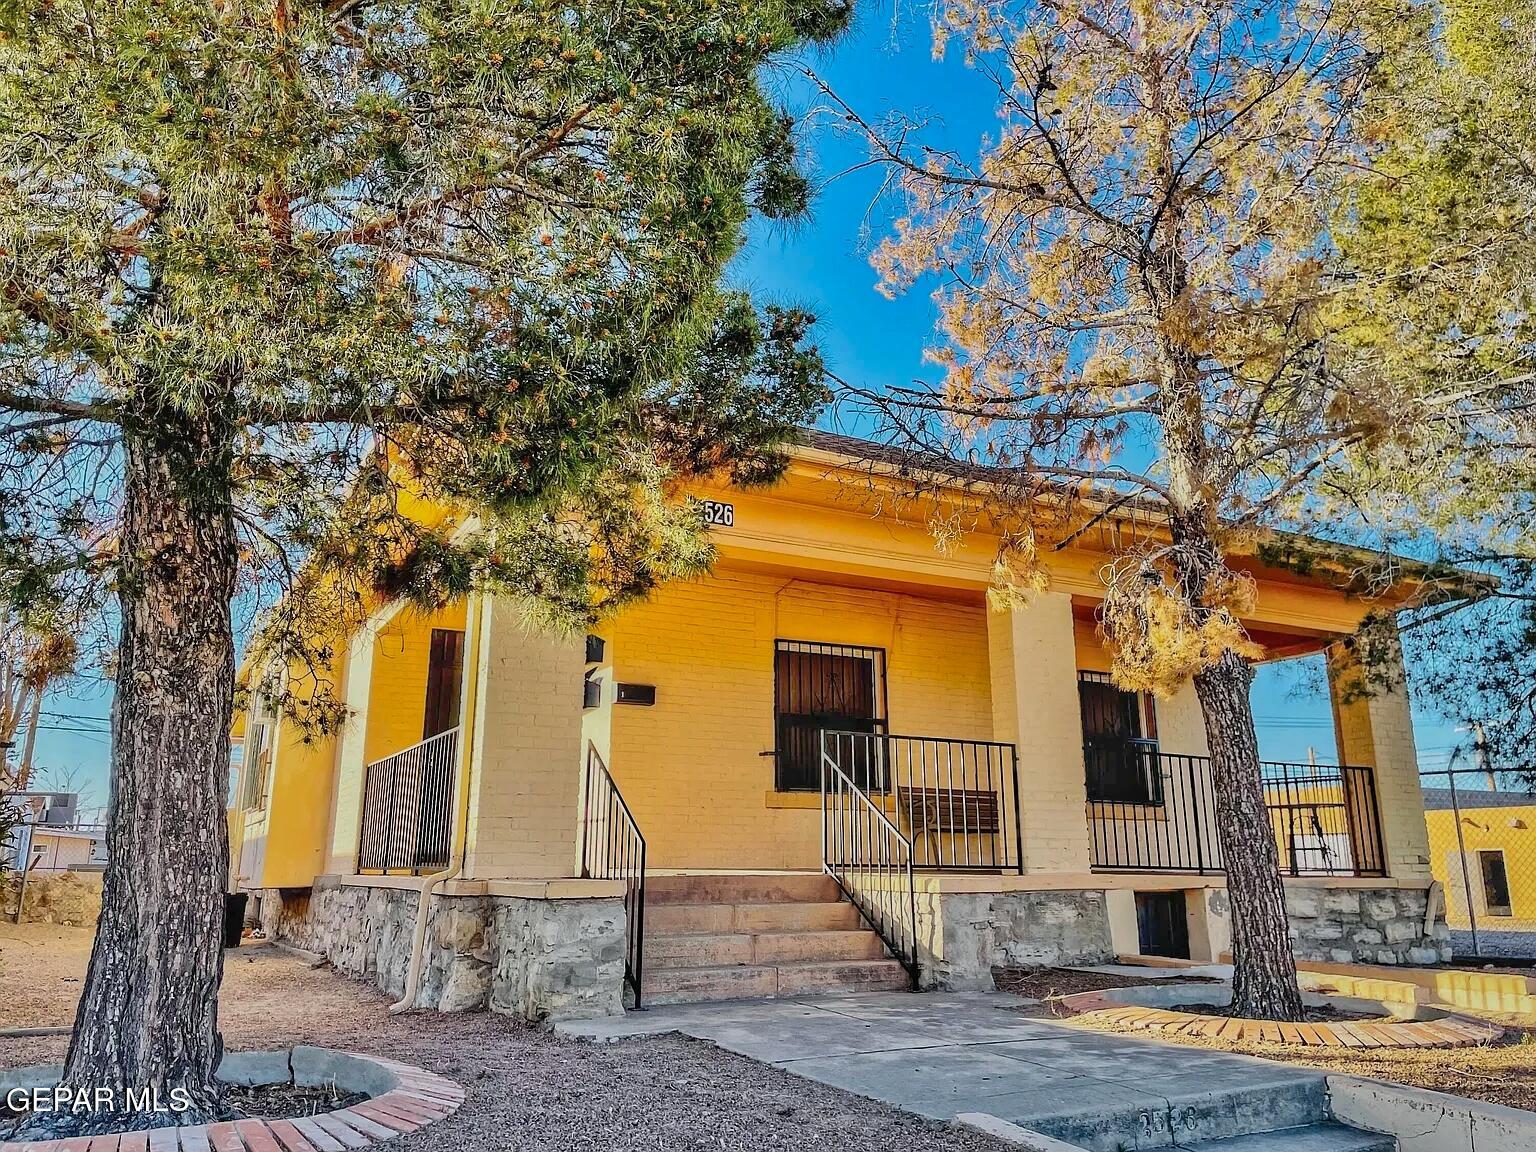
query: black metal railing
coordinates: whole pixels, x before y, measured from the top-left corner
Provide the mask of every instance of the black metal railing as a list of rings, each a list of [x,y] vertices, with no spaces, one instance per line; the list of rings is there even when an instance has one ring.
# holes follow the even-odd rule
[[[626,919],[625,982],[631,991],[635,1009],[641,1006],[643,967],[646,841],[596,747],[589,744],[583,783],[581,842],[581,872],[582,878],[622,880],[625,884],[624,904]]]
[[[457,771],[459,728],[453,728],[424,740],[386,758],[366,765],[357,869],[364,873],[410,872],[419,873],[445,868],[450,856],[455,776]]]
[[[1281,867],[1292,875],[1333,875],[1382,876],[1386,875],[1384,846],[1373,768],[1366,766],[1333,766],[1265,761],[1263,765],[1266,804],[1278,839]]]
[[[922,870],[1022,871],[1021,832],[1016,748],[1012,743],[885,734],[860,731],[826,731],[821,734],[822,749],[862,792],[869,794],[914,846],[914,868]]]
[[[1211,874],[1223,872],[1210,757],[1164,753],[1136,746],[1125,751],[1136,763],[1113,774],[1122,782],[1135,780],[1140,772],[1157,778],[1148,782],[1145,800],[1110,799],[1089,791],[1092,866],[1098,871],[1157,871]],[[1373,770],[1369,767],[1321,765],[1266,761],[1260,764],[1266,805],[1279,849],[1282,870],[1292,875],[1384,876],[1385,859]]]
[[[848,745],[837,742],[838,732],[823,736],[821,762],[822,838],[823,867],[916,982],[918,975],[917,946],[917,913],[912,842],[890,818],[880,802],[870,796],[843,767],[838,755],[848,752]]]

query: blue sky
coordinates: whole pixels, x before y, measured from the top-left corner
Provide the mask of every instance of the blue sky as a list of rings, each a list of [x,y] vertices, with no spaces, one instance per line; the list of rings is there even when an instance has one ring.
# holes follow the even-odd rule
[[[768,78],[776,96],[803,120],[803,152],[817,188],[811,218],[791,225],[755,225],[731,278],[766,301],[806,306],[821,318],[816,336],[832,372],[856,384],[905,383],[927,375],[922,352],[934,341],[936,313],[927,284],[891,301],[878,293],[868,256],[882,235],[886,217],[872,202],[882,177],[872,169],[844,174],[866,157],[865,147],[819,104],[813,87],[790,66]],[[992,86],[952,52],[946,61],[932,60],[924,9],[863,5],[856,25],[834,51],[804,60],[866,119],[875,120],[899,105],[908,115],[928,118],[925,141],[972,152],[992,127]],[[1305,759],[1309,746],[1325,761],[1334,757],[1333,727],[1317,661],[1262,667],[1254,695],[1261,753],[1271,759]],[[109,685],[94,679],[81,682],[70,697],[53,699],[38,741],[38,764],[76,771],[104,802],[107,758],[106,721],[110,706]],[[1443,762],[1457,735],[1435,716],[1415,716],[1422,765],[1427,768]]]

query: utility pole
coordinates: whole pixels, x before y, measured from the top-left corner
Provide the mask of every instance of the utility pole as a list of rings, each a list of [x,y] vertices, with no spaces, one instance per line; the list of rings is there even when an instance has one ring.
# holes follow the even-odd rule
[[[1450,798],[1458,848],[1458,855],[1463,882],[1463,891],[1470,927],[1473,956],[1480,956],[1475,897],[1471,884],[1469,869],[1456,784],[1456,765],[1461,749],[1457,748],[1453,751],[1447,766]],[[1480,740],[1480,728],[1473,727]]]

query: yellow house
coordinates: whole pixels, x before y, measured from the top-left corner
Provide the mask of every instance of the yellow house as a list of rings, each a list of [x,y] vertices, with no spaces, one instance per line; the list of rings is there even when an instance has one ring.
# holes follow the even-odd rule
[[[1462,785],[1452,794],[1450,788],[1425,788],[1426,815],[1433,872],[1445,889],[1446,918],[1452,930],[1469,933],[1474,917],[1486,955],[1527,955],[1536,939],[1536,798],[1531,793],[1476,789]],[[1526,933],[1524,950],[1505,952],[1501,933]]]
[[[719,558],[708,578],[669,584],[584,638],[537,631],[511,601],[477,595],[429,616],[388,606],[351,636],[331,673],[352,714],[336,738],[308,744],[258,703],[244,720],[243,753],[233,796],[234,882],[258,895],[266,929],[420,1005],[570,1016],[620,1012],[626,995],[648,1002],[859,987],[987,987],[995,965],[1090,962],[1143,951],[1215,959],[1229,942],[1203,721],[1192,688],[1158,701],[1117,690],[1093,623],[1113,533],[1159,531],[1148,512],[1108,515],[1051,553],[1048,588],[1006,608],[988,606],[997,542],[983,526],[941,552],[922,514],[904,515],[892,477],[867,461],[870,446],[812,432],[782,481],[768,490],[701,489]],[[1328,575],[1338,550],[1293,540],[1307,564],[1243,557],[1259,591],[1247,627],[1273,660],[1327,652],[1342,767],[1266,764],[1266,783],[1299,957],[1393,963],[1437,961],[1445,934],[1426,896],[1432,880],[1408,702],[1401,687],[1364,696],[1342,646],[1372,604],[1341,592]]]

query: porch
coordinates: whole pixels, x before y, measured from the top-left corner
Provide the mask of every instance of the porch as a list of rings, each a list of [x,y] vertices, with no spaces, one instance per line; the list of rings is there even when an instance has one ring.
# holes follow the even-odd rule
[[[976,740],[820,730],[821,777],[817,793],[824,870],[868,865],[878,860],[915,872],[1023,873],[1022,826],[1027,801],[1020,797],[1018,753],[1015,745]],[[1137,779],[1140,798],[1098,799],[1091,788],[1087,805],[1092,872],[1222,875],[1209,756],[1163,753],[1151,742],[1139,741],[1122,749],[1126,775]],[[1367,766],[1261,761],[1265,799],[1285,875],[1379,877],[1386,875],[1374,770]],[[358,874],[424,875],[447,866],[461,731],[455,727],[365,766],[357,861]],[[628,874],[645,872],[644,832],[594,745],[589,747],[582,778],[578,836],[584,868],[600,857]],[[1085,744],[1085,759],[1104,770],[1106,748]]]
[[[455,725],[403,750],[357,764],[355,801],[337,797],[337,837],[354,802],[351,843],[336,843],[340,874],[412,876],[456,866],[465,880],[589,879],[622,883],[629,984],[645,986],[648,881],[660,875],[828,875],[890,955],[918,978],[955,984],[985,977],[987,954],[953,960],[966,902],[1005,922],[991,936],[1033,945],[1056,919],[1083,921],[1083,940],[1042,944],[1042,957],[1138,950],[1139,916],[1211,921],[1203,946],[1221,949],[1221,857],[1203,725],[1192,688],[1158,701],[1111,685],[1086,601],[1052,592],[1010,612],[990,612],[980,596],[889,587],[818,584],[727,566],[706,581],[668,586],[616,619],[601,637],[558,637],[531,630],[511,603],[472,600],[461,639],[406,635],[394,646],[427,698],[443,701],[451,683],[462,703],[427,711]],[[1355,697],[1344,662],[1329,669],[1333,707],[1345,766],[1265,762],[1265,797],[1284,870],[1298,882],[1415,883],[1417,800],[1405,696]],[[1253,624],[1277,655],[1321,651],[1331,637]],[[730,932],[710,945],[725,955],[757,955],[756,933]],[[394,727],[413,722],[400,701],[384,718]],[[812,942],[858,953],[851,939]],[[370,717],[353,747],[372,745]]]
[[[581,780],[578,878],[620,882],[625,916],[624,977],[633,1004],[896,987],[900,967],[913,984],[934,983],[933,966],[951,944],[944,923],[946,903],[981,891],[997,902],[1062,886],[1068,877],[1029,877],[1022,866],[1019,764],[1014,745],[821,729],[819,809],[822,847],[821,873],[652,871],[644,832],[595,745],[589,745]],[[1094,873],[1118,874],[1126,883],[1078,878],[1085,894],[1104,884],[1099,944],[1062,943],[1086,959],[1149,950],[1146,919],[1177,895],[1176,955],[1216,959],[1226,937],[1221,915],[1204,902],[1186,909],[1188,879],[1219,876],[1222,870],[1212,805],[1209,758],[1161,754],[1142,741],[1122,749],[1147,794],[1135,800],[1089,801]],[[1296,879],[1380,877],[1380,823],[1372,769],[1264,762],[1265,796],[1283,868]],[[458,727],[367,766],[358,854],[360,874],[412,876],[447,868]],[[1101,741],[1088,747],[1102,774],[1113,777]],[[1204,942],[1192,952],[1191,931]]]

